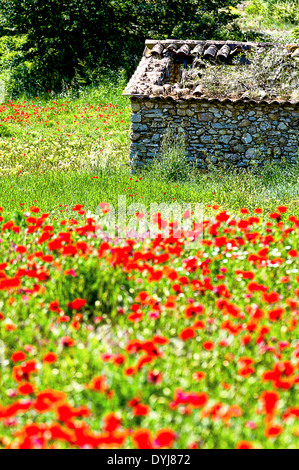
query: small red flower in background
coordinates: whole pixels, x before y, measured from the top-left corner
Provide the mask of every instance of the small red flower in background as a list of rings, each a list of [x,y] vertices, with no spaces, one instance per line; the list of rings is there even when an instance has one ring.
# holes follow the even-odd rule
[[[277,391],[264,391],[261,395],[259,399],[262,403],[263,407],[263,411],[272,418],[275,413],[278,401],[279,401],[280,397]]]
[[[271,213],[270,212],[269,217],[273,219],[277,219],[279,221],[281,218],[281,214],[279,213]]]
[[[270,438],[275,438],[280,435],[283,431],[284,430],[283,426],[282,426],[278,424],[273,424],[271,425],[266,427],[264,431],[264,433],[265,437]]]
[[[36,213],[40,212],[40,208],[32,206],[32,207],[29,208],[30,211],[34,213]]]
[[[116,431],[121,425],[121,419],[116,415],[117,414],[112,412],[104,416],[103,421],[104,423],[103,430],[109,432],[107,433],[112,433]]]
[[[203,380],[206,376],[206,374],[204,372],[200,371],[196,372],[194,372],[192,376],[193,380],[198,381],[199,381]]]
[[[173,402],[170,403],[170,408],[173,409],[182,404],[187,405],[187,404],[194,408],[199,408],[205,406],[209,399],[209,397],[207,393],[203,392],[186,392],[181,389],[176,389],[174,393]]]
[[[59,313],[61,310],[59,306],[59,301],[57,300],[53,301],[52,300],[49,304],[49,307],[50,311],[57,312]]]
[[[160,384],[162,381],[162,373],[158,371],[154,370],[150,371],[149,371],[147,375],[147,381],[150,383]]]
[[[147,429],[138,429],[131,434],[131,438],[134,445],[137,449],[151,449],[153,448],[152,439],[153,439],[151,431]]]
[[[20,253],[23,254],[27,252],[27,248],[25,246],[21,245],[16,248],[16,253]]]
[[[254,449],[254,445],[251,442],[244,440],[240,441],[239,441],[236,446],[236,449]]]
[[[124,370],[124,374],[128,376],[133,375],[136,371],[137,370],[133,367],[128,367],[128,368]]]
[[[137,404],[137,405],[133,407],[133,412],[134,416],[147,416],[150,412],[150,407],[147,405],[140,403]]]
[[[188,340],[195,337],[196,335],[196,334],[193,328],[188,328],[188,327],[184,329],[179,333],[179,338],[184,341]]]
[[[22,351],[17,351],[12,354],[11,358],[13,362],[17,362],[26,360],[27,355]]]
[[[277,206],[277,211],[280,213],[286,213],[288,209],[286,206],[279,206],[278,208]]]
[[[51,352],[46,353],[43,357],[43,362],[46,363],[51,364],[55,362],[58,358],[58,357],[55,353]]]
[[[25,383],[18,386],[18,393],[20,393],[22,395],[27,395],[32,394],[35,390],[35,386],[30,383]]]
[[[204,329],[206,325],[205,324],[203,321],[199,320],[197,321],[195,321],[193,325],[193,328],[196,329]]]
[[[155,447],[162,448],[168,448],[173,446],[176,436],[175,432],[171,429],[162,429],[158,431],[157,432],[154,442]]]
[[[72,309],[79,310],[86,305],[87,301],[84,299],[78,298],[73,301],[69,302],[67,305],[69,309]]]
[[[63,345],[64,346],[71,347],[75,345],[75,341],[72,338],[68,336],[65,336],[61,338],[61,342]]]
[[[107,379],[105,375],[100,375],[102,376],[97,376],[92,379],[90,383],[86,386],[91,390],[92,390],[104,393],[105,392],[109,389],[109,387],[106,381]]]
[[[202,346],[203,346],[204,349],[208,351],[212,351],[214,348],[214,343],[211,341],[205,341]]]

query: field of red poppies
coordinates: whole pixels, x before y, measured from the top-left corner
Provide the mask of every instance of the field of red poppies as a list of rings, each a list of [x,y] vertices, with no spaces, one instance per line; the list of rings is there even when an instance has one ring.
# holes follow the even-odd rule
[[[268,215],[258,208],[252,216],[244,207],[236,218],[214,205],[214,215],[195,228],[203,234],[198,247],[187,250],[183,237],[176,237],[176,225],[170,222],[169,237],[158,236],[154,239],[104,239],[94,219],[86,217],[83,205],[75,205],[67,220],[53,220],[37,206],[14,217],[0,207],[0,448],[142,448],[214,449],[220,448],[297,448],[299,433],[298,420],[299,345],[298,326],[299,304],[299,219],[289,214],[285,206]],[[157,220],[161,227],[161,216]]]

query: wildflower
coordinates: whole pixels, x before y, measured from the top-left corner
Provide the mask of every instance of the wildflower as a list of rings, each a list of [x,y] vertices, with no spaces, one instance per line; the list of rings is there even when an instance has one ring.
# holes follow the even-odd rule
[[[56,354],[52,352],[50,352],[46,353],[43,357],[43,362],[48,364],[52,364],[52,363],[56,362],[56,361],[58,358],[57,354]]]
[[[188,340],[189,339],[193,338],[197,335],[196,334],[193,328],[184,328],[179,334],[179,338],[184,341]]]
[[[210,341],[205,341],[203,344],[203,348],[208,351],[212,351],[214,348],[214,342]]]
[[[85,306],[87,301],[84,299],[78,298],[73,301],[68,303],[67,305],[69,309],[80,310],[81,308]]]
[[[11,358],[13,362],[18,362],[26,360],[26,354],[22,351],[17,351],[12,354]]]
[[[254,445],[251,442],[243,440],[244,441],[239,441],[236,446],[236,449],[254,449]]]
[[[156,436],[154,442],[155,447],[162,448],[170,448],[173,446],[176,436],[175,432],[171,429],[162,429],[158,431],[157,430]]]

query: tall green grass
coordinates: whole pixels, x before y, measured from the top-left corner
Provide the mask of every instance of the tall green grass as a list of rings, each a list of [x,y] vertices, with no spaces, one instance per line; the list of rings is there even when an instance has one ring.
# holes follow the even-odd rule
[[[279,167],[271,164],[268,168],[256,172],[244,171],[240,173],[233,169],[227,171],[217,168],[212,168],[206,173],[201,173],[195,170],[190,172],[189,176],[183,180],[173,180],[173,171],[169,172],[170,178],[157,178],[156,170],[131,174],[129,167],[108,169],[98,168],[90,170],[63,172],[52,171],[42,175],[38,173],[11,177],[7,176],[1,178],[0,206],[5,207],[5,213],[11,215],[28,211],[31,206],[39,206],[42,211],[51,213],[52,217],[60,219],[73,216],[72,207],[76,204],[83,204],[86,211],[95,214],[99,203],[104,202],[112,203],[117,212],[118,202],[118,196],[126,196],[127,205],[134,203],[143,203],[149,212],[151,203],[203,203],[205,210],[205,214],[209,215],[213,211],[212,206],[219,205],[219,209],[225,209],[236,214],[241,208],[247,207],[252,213],[255,208],[259,207],[266,211],[274,211],[278,205],[287,205],[291,214],[299,216],[299,165]]]

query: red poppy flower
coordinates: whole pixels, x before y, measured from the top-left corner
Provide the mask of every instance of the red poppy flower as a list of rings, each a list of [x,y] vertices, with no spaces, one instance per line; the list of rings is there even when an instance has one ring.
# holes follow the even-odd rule
[[[280,220],[281,216],[281,214],[279,213],[271,213],[269,214],[270,218]]]
[[[68,308],[72,309],[79,310],[83,307],[84,307],[87,301],[84,299],[78,298],[73,301],[68,303]]]
[[[175,439],[176,435],[174,431],[170,429],[162,429],[158,431],[157,430],[155,441],[154,440],[155,447],[162,448],[169,447],[167,448],[172,447]]]
[[[0,290],[9,290],[15,288],[20,287],[21,283],[20,279],[19,277],[15,277],[13,278],[6,278],[2,280],[0,280]]]
[[[240,441],[239,441],[236,446],[236,449],[254,449],[254,447],[252,443],[248,441],[244,440]]]
[[[194,322],[193,327],[195,329],[204,329],[206,325],[205,324],[202,320],[198,320]]]
[[[27,383],[22,384],[18,386],[18,392],[22,395],[28,395],[33,393],[35,389],[34,385],[31,385],[33,384],[27,382]]]
[[[196,334],[193,328],[190,328],[188,327],[184,329],[179,333],[179,338],[184,341],[188,340],[195,337],[196,335]]]
[[[103,417],[104,427],[103,425],[103,430],[109,432],[107,433],[112,433],[114,432],[120,427],[121,423],[121,419],[114,413],[109,413]]]
[[[262,295],[262,300],[268,303],[273,303],[278,302],[279,298],[279,294],[276,292],[272,292],[266,293],[268,292],[263,292]]]
[[[89,389],[92,390],[100,392],[106,392],[106,391],[109,387],[106,381],[106,376],[104,375],[100,375],[102,376],[97,376],[93,378],[88,386]]]
[[[274,391],[264,391],[260,397],[261,402],[262,400],[264,410],[267,415],[273,415],[276,409],[277,404],[280,398],[278,392]]]
[[[225,211],[224,211],[220,213],[215,216],[215,219],[219,222],[225,222],[229,219],[230,215]],[[219,206],[213,206],[213,208],[219,208]]]
[[[212,351],[214,348],[214,343],[211,341],[205,341],[202,346],[203,346],[204,349],[208,351]]]
[[[133,367],[128,367],[128,368],[124,370],[124,374],[128,376],[133,375],[136,371],[137,370]]]
[[[147,375],[147,380],[149,383],[160,384],[162,381],[162,373],[156,370],[151,370],[153,371],[149,371]]]
[[[43,362],[46,363],[51,364],[55,362],[57,360],[58,356],[54,353],[53,352],[50,352],[46,353],[43,357]]]
[[[277,425],[273,424],[265,428],[264,435],[268,438],[275,438],[282,433],[284,428],[280,425],[276,424]]]
[[[206,376],[206,374],[205,373],[201,371],[196,371],[198,372],[194,372],[192,376],[193,380],[198,381],[199,381],[203,380]]]
[[[198,305],[191,304],[185,308],[185,318],[189,318],[197,314],[202,315],[204,311],[204,306],[200,304]]]
[[[63,346],[66,346],[71,347],[75,345],[75,341],[71,338],[69,336],[65,336],[61,338],[61,344],[62,342]]]
[[[138,429],[131,434],[131,438],[133,443],[136,448],[141,449],[151,449],[153,448],[152,439],[152,434],[150,430],[146,429]]]
[[[26,354],[22,351],[17,351],[12,354],[11,358],[13,362],[17,362],[26,360]]]
[[[133,414],[136,416],[147,416],[150,412],[150,407],[147,405],[141,403],[134,406],[133,410]]]

